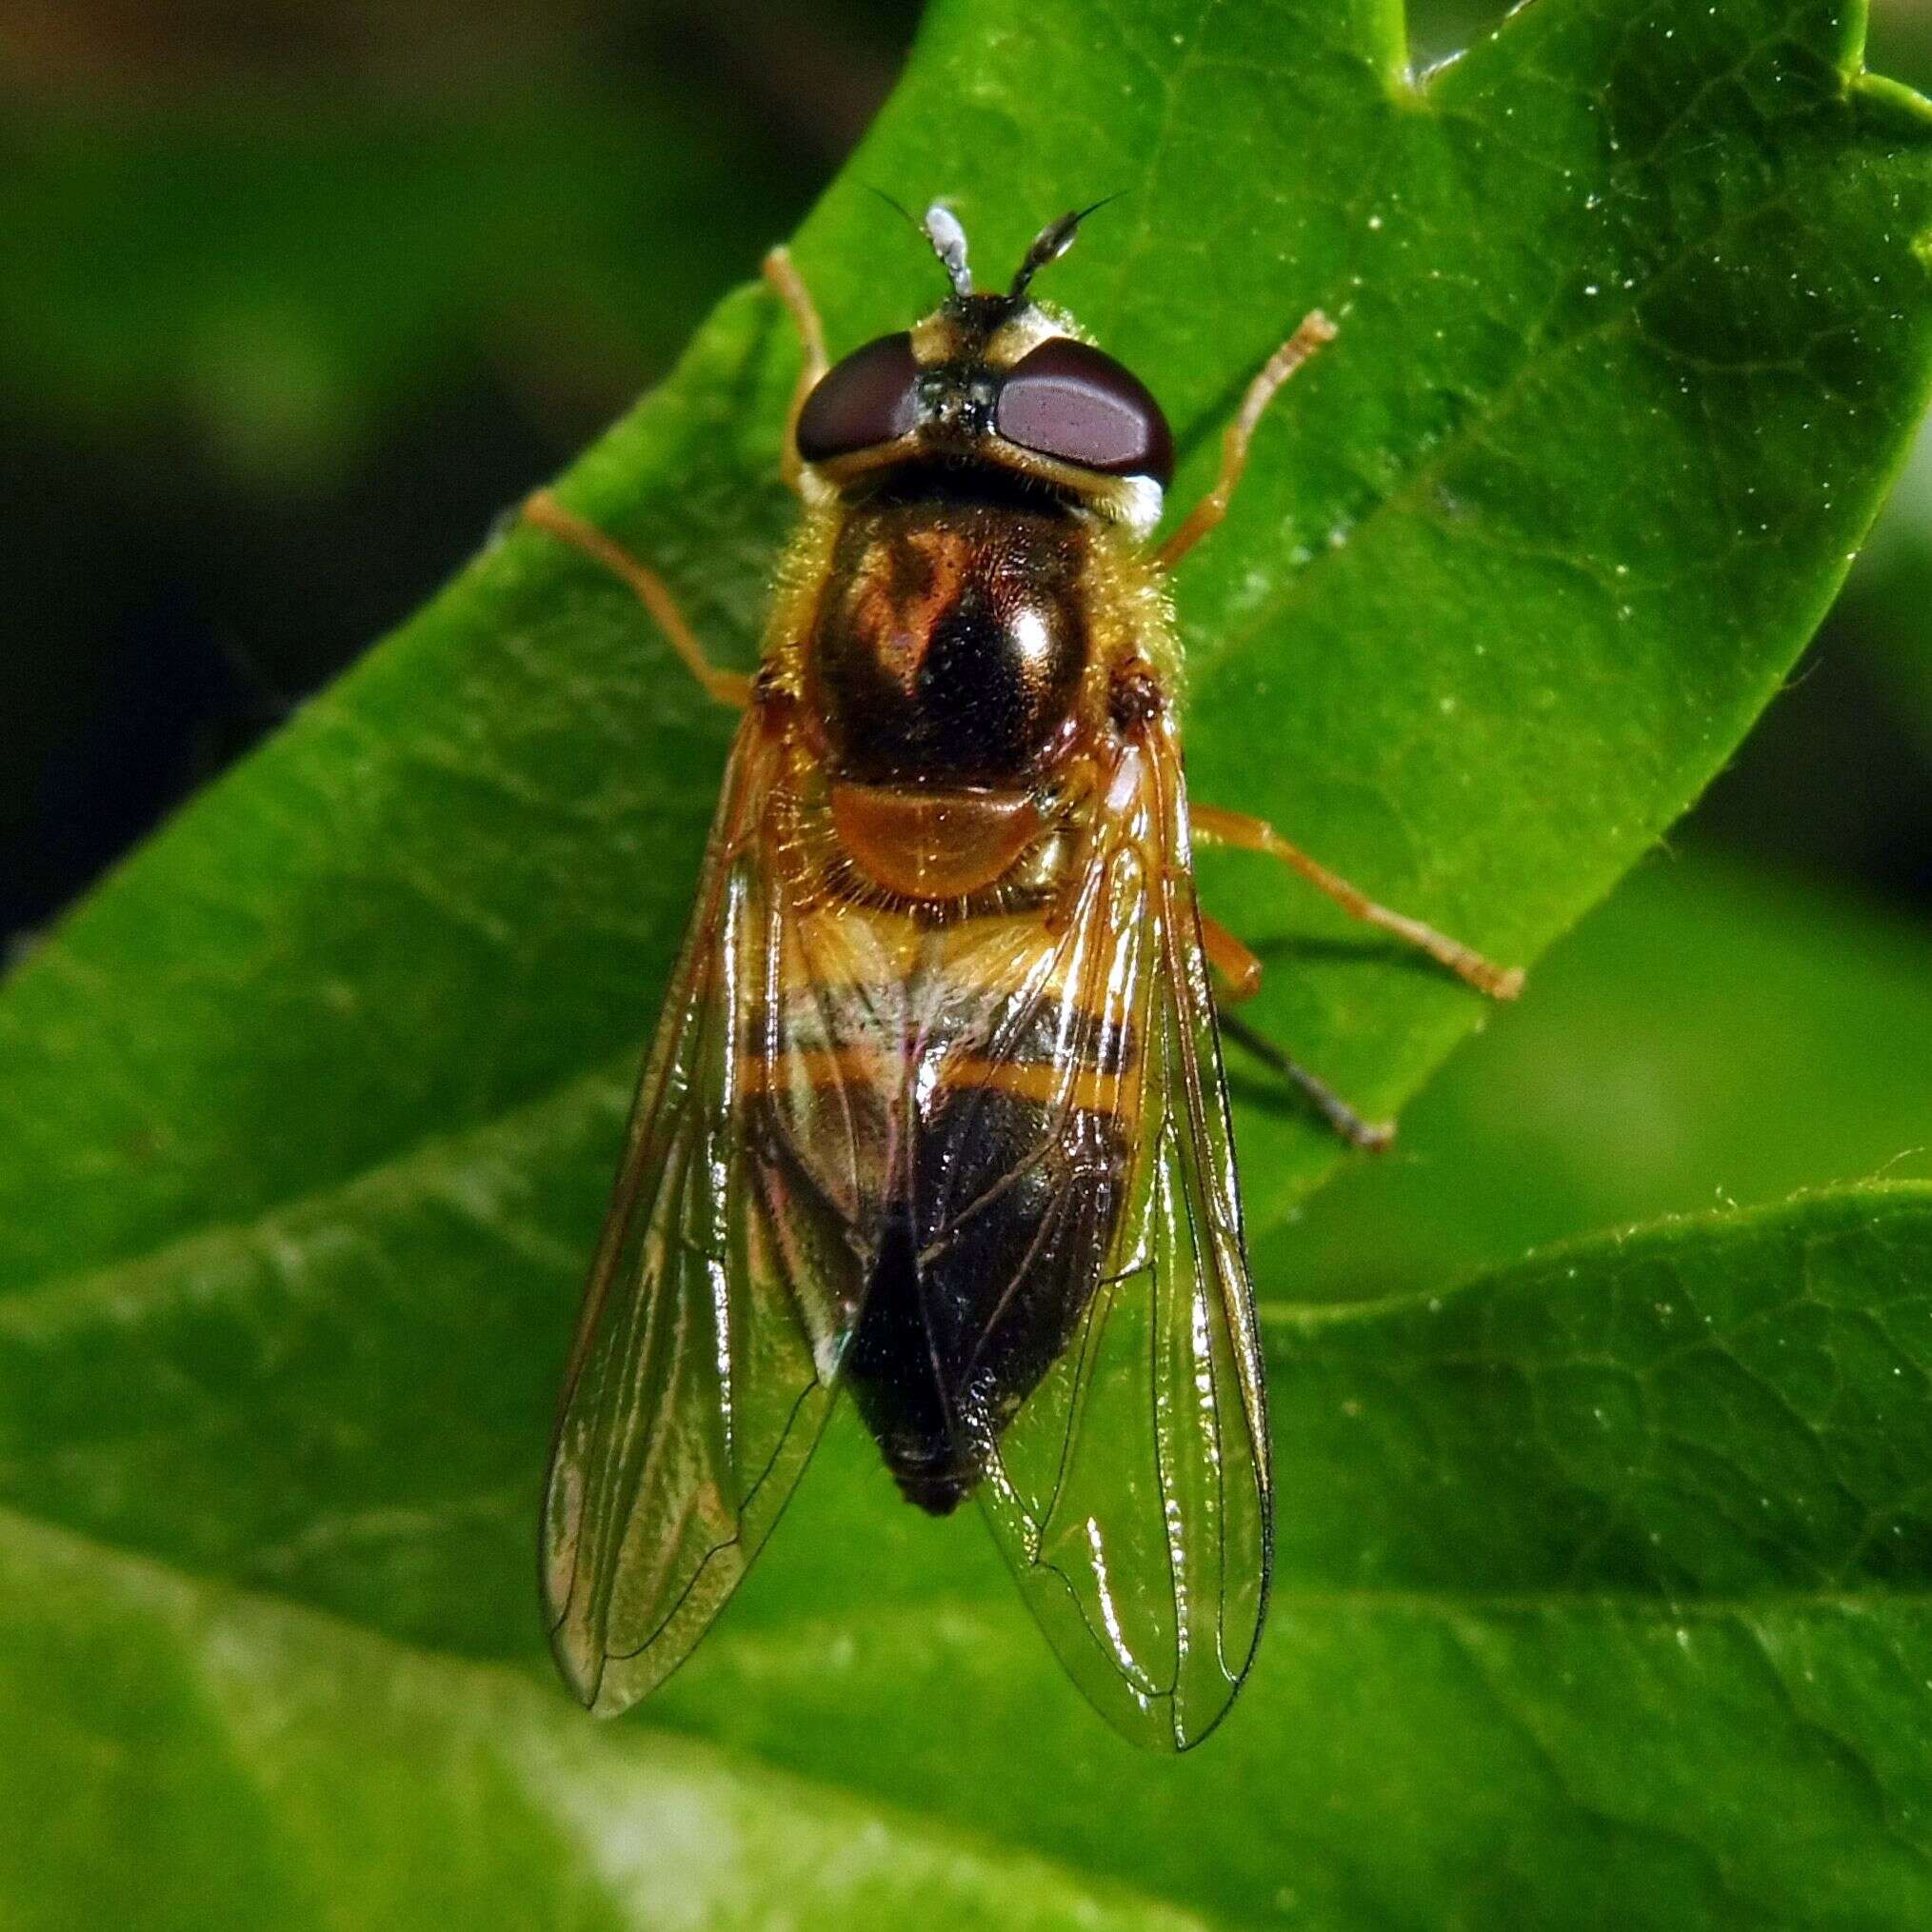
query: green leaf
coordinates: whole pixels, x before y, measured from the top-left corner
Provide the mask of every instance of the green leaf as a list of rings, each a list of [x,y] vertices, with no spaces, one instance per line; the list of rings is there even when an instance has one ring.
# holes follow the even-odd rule
[[[1305,1210],[1256,1245],[1256,1275],[1285,1298],[1330,1300],[1437,1286],[1562,1237],[1671,1213],[1773,1201],[1826,1182],[1932,1177],[1932,991],[1925,928],[1845,895],[1798,888],[1715,860],[1661,858],[1641,868],[1547,960],[1533,997],[1461,1051],[1405,1114],[1395,1148],[1374,1161],[1353,1161]]]
[[[148,1932],[421,1926],[763,1929],[779,1923],[868,1927],[1100,1928],[1100,1932],[1185,1932],[1194,1919],[885,1804],[760,1769],[708,1747],[602,1726],[514,1673],[417,1655],[286,1606],[217,1593],[0,1516],[0,1712],[10,1739],[33,1741],[0,1757],[0,1907],[18,1932],[121,1922]]]
[[[879,1602],[876,1572],[823,1583],[808,1569],[813,1544],[852,1551],[889,1506],[863,1458],[807,1490],[731,1620],[661,1696],[657,1720],[865,1790],[924,1793],[938,1812],[1242,1925],[1671,1928],[1917,1925],[1932,1911],[1932,1785],[1921,1742],[1932,1693],[1931,1533],[1923,1480],[1932,1433],[1932,1187],[1872,1187],[1581,1245],[1436,1298],[1359,1309],[1278,1311],[1267,1325],[1284,1488],[1280,1573],[1270,1628],[1241,1706],[1204,1751],[1175,1766],[1126,1755],[1095,1740],[990,1577],[937,1586],[928,1601]],[[886,1590],[912,1564],[887,1559]]]
[[[359,1923],[412,1924],[495,1889],[535,1923],[569,1909],[624,1924],[623,1901],[692,1897],[689,1922],[752,1922],[776,1895],[805,1925],[892,1921],[914,1885],[953,1884],[959,1922],[1059,1923],[1086,1887],[1140,1923],[1139,1897],[1228,1925],[1285,1913],[1310,1926],[1761,1926],[1918,1924],[1932,1904],[1932,1786],[1918,1742],[1932,1680],[1924,1472],[1932,1435],[1932,1186],[1876,1186],[1574,1246],[1440,1297],[1351,1310],[1272,1310],[1266,1325],[1285,1505],[1275,1616],[1241,1708],[1205,1749],[1179,1764],[1128,1751],[1065,1686],[986,1540],[906,1511],[855,1427],[836,1433],[740,1602],[641,1720],[595,1728],[558,1694],[201,1585],[14,1519],[0,1527],[0,1686],[12,1734],[45,1741],[0,1771],[0,1822],[62,1790],[62,1831],[0,1872],[0,1897],[25,1902],[195,1896],[217,1866],[271,1911],[305,1882]],[[48,1515],[92,1476],[95,1506],[153,1518],[162,1536],[288,1511],[313,1457],[357,1457],[366,1415],[280,1411],[272,1388],[354,1348],[325,1322],[276,1324],[289,1360],[249,1354],[266,1278],[305,1303],[325,1299],[345,1243],[275,1227],[255,1258],[256,1294],[207,1258],[163,1297],[115,1302],[77,1288],[18,1299],[0,1322],[9,1413],[30,1388],[65,1385],[74,1413],[31,1415],[4,1450],[10,1484]],[[462,1604],[483,1577],[475,1528],[497,1511],[439,1464],[427,1402],[403,1415],[395,1449],[418,1493],[263,1550],[254,1580],[278,1592],[332,1572],[345,1606],[379,1625]],[[128,1432],[129,1384],[84,1384],[134,1320],[149,1381],[178,1412]],[[445,1209],[546,1248],[528,1207],[477,1197]],[[103,1818],[148,1818],[163,1793],[183,1806],[93,1858]],[[408,1274],[408,1233],[367,1212],[356,1225]],[[534,1635],[515,1608],[491,1602],[499,1639]],[[464,1345],[456,1333],[418,1331],[425,1364]],[[488,1636],[457,1617],[430,1635]]]
[[[1854,10],[1769,0],[1541,0],[1424,87],[1409,82],[1392,8],[955,0],[935,9],[910,74],[847,178],[955,195],[983,262],[1009,260],[1044,215],[1118,184],[1134,190],[1055,272],[1054,291],[1155,384],[1182,428],[1186,495],[1245,378],[1305,307],[1321,302],[1344,331],[1266,426],[1236,512],[1176,585],[1193,659],[1189,745],[1199,794],[1264,813],[1369,887],[1508,958],[1526,958],[1578,915],[1700,789],[1791,662],[1862,532],[1924,394],[1932,313],[1918,241],[1932,216],[1925,110],[1857,72]],[[31,1617],[35,1575],[108,1702],[43,1664],[48,1638],[0,1643],[0,1677],[31,1736],[66,1698],[89,1712],[61,1787],[113,1819],[114,1763],[187,1739],[181,1708],[115,1702],[123,1649],[87,1628],[89,1594],[150,1588],[137,1557],[368,1626],[360,1642],[535,1661],[528,1540],[553,1389],[636,1059],[687,902],[726,735],[622,592],[544,539],[507,541],[120,873],[33,956],[0,999],[0,1498],[24,1519],[10,1617]],[[1909,1515],[1921,1197],[1902,1191],[1602,1252],[1424,1308],[1284,1326],[1275,1354],[1288,1586],[1251,1696],[1205,1768],[1130,1763],[1053,1673],[984,1539],[912,1520],[849,1431],[814,1471],[764,1567],[659,1715],[947,1831],[1008,1840],[1202,1912],[1325,1923],[1731,1922],[1922,1919],[1917,1769],[1895,1742],[1923,1669]],[[747,663],[786,509],[773,450],[794,353],[765,296],[727,301],[672,378],[566,480],[572,500],[667,569],[723,654]],[[1478,1018],[1468,994],[1359,941],[1253,861],[1203,866],[1215,905],[1276,961],[1261,1019],[1368,1107],[1391,1107]],[[932,268],[868,197],[842,186],[798,242],[839,343],[896,324],[932,296]],[[1255,1227],[1276,1226],[1334,1158],[1329,1145],[1249,1081],[1241,1118]],[[427,1727],[386,1780],[316,1732],[314,1782],[380,1816],[388,1784],[419,1798],[438,1740]],[[486,1681],[446,1662],[451,1752],[474,1764]],[[475,1872],[495,1818],[457,1808],[422,1828]],[[369,1651],[302,1690],[325,1711],[391,1667]],[[1761,1836],[1743,1784],[1763,1774],[1804,1828]],[[230,1600],[163,1578],[177,1622]],[[1847,1497],[1869,1500],[1870,1546],[1850,1532]],[[803,1880],[800,1914],[845,1922]]]

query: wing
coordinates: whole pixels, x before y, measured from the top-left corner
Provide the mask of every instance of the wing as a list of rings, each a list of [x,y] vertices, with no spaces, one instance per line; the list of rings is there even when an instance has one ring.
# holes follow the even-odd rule
[[[633,1112],[613,1204],[595,1260],[567,1379],[544,1505],[542,1584],[554,1652],[567,1682],[599,1714],[616,1713],[654,1687],[687,1655],[751,1564],[816,1444],[832,1402],[833,1377],[859,1305],[860,1274],[835,1205],[776,1149],[787,1135],[818,1156],[822,1171],[856,1170],[860,1140],[832,1066],[803,1084],[773,995],[778,982],[809,969],[798,957],[805,928],[773,848],[788,736],[753,709],[734,747],[693,917]]]
[[[1181,1751],[1201,1741],[1226,1711],[1248,1670],[1264,1619],[1271,1556],[1271,1478],[1261,1357],[1246,1270],[1227,1105],[1194,899],[1178,749],[1158,725],[1130,752],[1112,800],[1116,845],[1105,860],[1119,884],[1095,900],[1096,946],[1134,1019],[1137,1043],[1119,1105],[1131,1153],[1121,1213],[1098,1280],[1066,1348],[1003,1432],[979,1489],[983,1507],[1033,1613],[1077,1684],[1116,1728],[1141,1743]]]

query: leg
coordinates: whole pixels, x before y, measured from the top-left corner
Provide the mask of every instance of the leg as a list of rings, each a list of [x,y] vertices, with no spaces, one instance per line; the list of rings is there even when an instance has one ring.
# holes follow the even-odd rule
[[[1354,917],[1416,947],[1479,990],[1496,999],[1514,999],[1522,990],[1524,977],[1521,968],[1501,968],[1467,946],[1413,919],[1385,908],[1289,843],[1263,821],[1212,807],[1196,805],[1190,810],[1196,840],[1263,853],[1287,865]]]
[[[1360,1149],[1381,1151],[1392,1142],[1395,1130],[1391,1124],[1367,1124],[1324,1083],[1292,1061],[1272,1043],[1226,1012],[1226,1006],[1250,998],[1260,990],[1263,964],[1244,943],[1208,914],[1199,914],[1205,952],[1225,986],[1217,1006],[1220,1029],[1294,1085],[1339,1135]]]
[[[1337,333],[1335,326],[1319,309],[1306,316],[1290,338],[1272,356],[1249,385],[1239,409],[1224,435],[1222,460],[1217,481],[1156,554],[1160,567],[1169,569],[1222,520],[1245,467],[1253,434],[1267,405],[1292,375]]]
[[[780,246],[766,255],[763,275],[790,313],[801,339],[803,361],[790,401],[780,469],[788,488],[799,490],[804,468],[797,452],[795,430],[798,418],[808,395],[825,374],[828,366],[821,320],[814,304],[787,249]]]
[[[1218,1015],[1221,1033],[1232,1039],[1291,1083],[1310,1102],[1335,1132],[1358,1149],[1372,1152],[1384,1151],[1396,1137],[1393,1123],[1368,1123],[1314,1075],[1300,1066],[1269,1040],[1224,1011]]]
[[[1237,936],[1203,910],[1198,915],[1205,951],[1211,966],[1224,982],[1223,999],[1229,1004],[1247,1001],[1259,993],[1263,976],[1263,963]]]
[[[566,508],[550,492],[540,490],[526,501],[521,519],[577,548],[624,581],[648,611],[683,663],[710,698],[742,710],[750,701],[751,680],[743,674],[712,667],[664,582],[605,533]]]

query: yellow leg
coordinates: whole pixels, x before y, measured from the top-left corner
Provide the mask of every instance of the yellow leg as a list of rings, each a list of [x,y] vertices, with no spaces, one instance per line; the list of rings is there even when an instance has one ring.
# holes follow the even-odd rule
[[[1249,385],[1239,409],[1224,434],[1221,468],[1215,483],[1156,555],[1160,567],[1170,569],[1223,519],[1246,465],[1250,444],[1261,418],[1271,399],[1311,356],[1336,336],[1336,328],[1319,309],[1306,316],[1289,339],[1278,349]]]
[[[1392,935],[1426,954],[1484,994],[1504,1001],[1516,998],[1525,983],[1522,968],[1503,968],[1461,943],[1414,919],[1386,908],[1296,847],[1263,821],[1210,806],[1191,807],[1192,830],[1197,841],[1263,853],[1288,866],[1357,919]]]
[[[1198,914],[1205,953],[1225,985],[1224,999],[1231,1003],[1245,1002],[1259,993],[1263,977],[1263,962],[1227,927],[1202,910]]]
[[[799,491],[805,468],[796,447],[796,425],[806,401],[828,368],[822,323],[810,295],[785,248],[781,246],[768,252],[763,264],[764,277],[788,309],[800,336],[803,359],[790,401],[781,459],[781,471],[787,486]]]
[[[566,508],[552,494],[539,490],[523,505],[522,519],[583,551],[625,582],[643,604],[692,676],[712,699],[741,710],[750,702],[752,683],[748,676],[713,667],[665,583],[605,533]]]

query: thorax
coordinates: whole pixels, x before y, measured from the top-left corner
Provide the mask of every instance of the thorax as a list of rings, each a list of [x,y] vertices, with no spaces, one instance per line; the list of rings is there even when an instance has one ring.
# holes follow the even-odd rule
[[[819,773],[810,846],[833,850],[860,891],[955,906],[1039,871],[1043,844],[1062,828],[1105,732],[1105,680],[1111,663],[1148,630],[1162,631],[1165,607],[1125,611],[1122,543],[1114,530],[1086,512],[1046,500],[1006,501],[957,488],[889,492],[837,508],[821,527],[810,590],[791,600],[786,681],[803,707]]]
[[[826,736],[828,766],[836,777],[866,785],[1024,787],[1065,750],[1074,731],[1091,644],[1086,605],[1090,526],[1075,511],[938,494],[865,502],[845,512],[804,652],[805,698]]]

